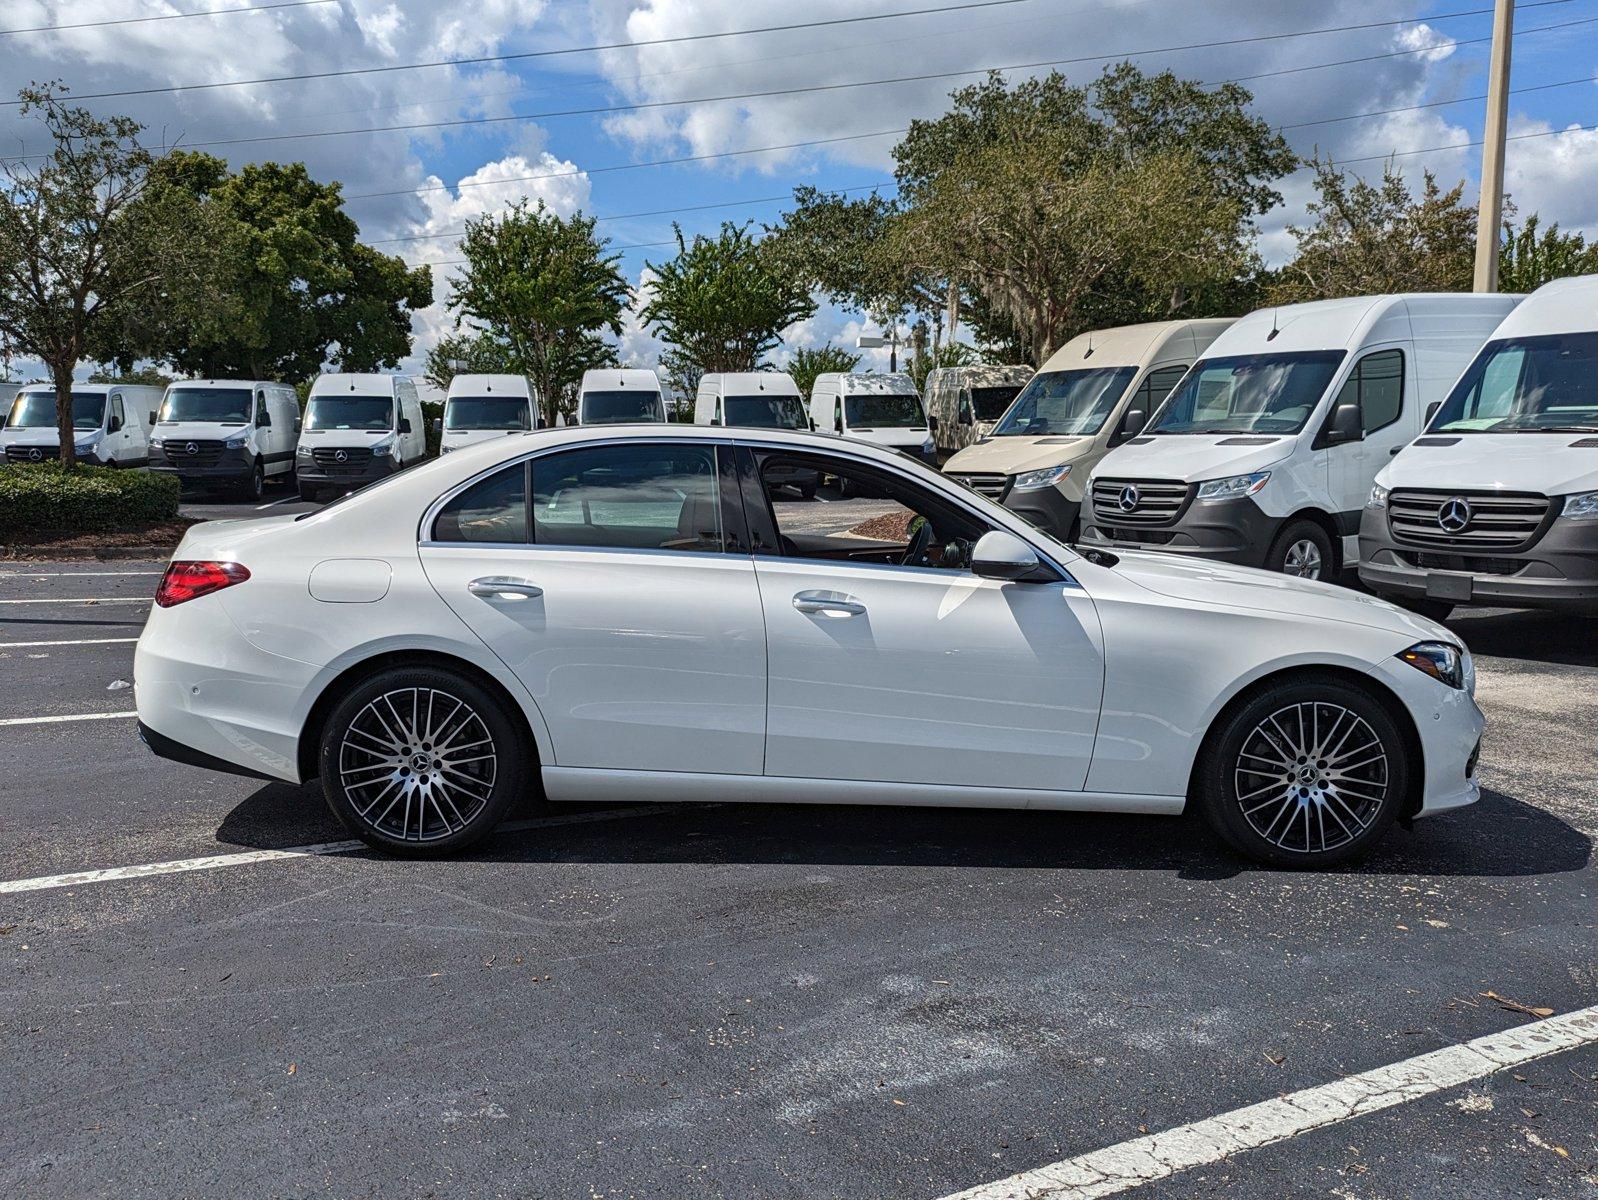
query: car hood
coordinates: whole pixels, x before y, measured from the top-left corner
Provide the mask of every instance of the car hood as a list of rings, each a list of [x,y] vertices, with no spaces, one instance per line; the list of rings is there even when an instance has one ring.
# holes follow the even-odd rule
[[[172,422],[158,424],[150,427],[150,436],[165,441],[222,441],[248,431],[249,426],[244,424],[231,424],[227,425],[211,422]]]
[[[1472,492],[1492,490],[1533,492],[1551,496],[1598,490],[1598,437],[1591,435],[1542,433],[1493,434],[1429,435],[1408,446],[1379,473],[1375,482],[1389,488],[1457,489]]]
[[[1092,472],[1092,477],[1176,480],[1187,483],[1250,473],[1269,466],[1287,457],[1292,451],[1294,438],[1282,435],[1162,435],[1137,438],[1110,452]]]
[[[1087,437],[1053,435],[1036,437],[1008,436],[974,444],[959,451],[945,463],[944,470],[949,473],[996,473],[1009,475],[1059,465],[1073,461],[1093,446],[1093,439]]]
[[[1372,596],[1343,587],[1220,562],[1152,552],[1117,550],[1117,573],[1149,591],[1174,599],[1236,608],[1288,613],[1319,620],[1333,620],[1386,631],[1411,643],[1426,640],[1445,640],[1458,645],[1460,639],[1440,624]]]

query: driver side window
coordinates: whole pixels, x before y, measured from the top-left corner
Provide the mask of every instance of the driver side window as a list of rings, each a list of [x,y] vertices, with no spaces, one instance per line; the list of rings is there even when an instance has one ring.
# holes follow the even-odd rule
[[[784,557],[956,571],[969,570],[971,548],[990,526],[930,491],[887,471],[860,465],[850,460],[810,454],[771,455],[758,460],[759,493],[771,528],[775,530],[776,548],[760,544],[767,540],[756,532],[756,553],[778,553]],[[765,524],[752,514],[752,526]]]

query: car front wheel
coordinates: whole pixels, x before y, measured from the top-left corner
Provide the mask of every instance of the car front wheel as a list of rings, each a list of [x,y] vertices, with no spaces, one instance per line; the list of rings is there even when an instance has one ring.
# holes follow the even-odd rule
[[[1209,742],[1197,776],[1197,800],[1211,826],[1233,849],[1276,867],[1322,867],[1352,859],[1366,852],[1394,823],[1408,790],[1409,766],[1402,733],[1385,707],[1366,691],[1335,679],[1308,679],[1271,685],[1228,714]]]
[[[320,747],[320,770],[324,792],[332,811],[350,832],[376,848],[407,856],[428,857],[455,852],[488,836],[523,790],[527,754],[521,730],[497,696],[465,676],[441,669],[420,667],[387,669],[358,683],[333,707],[323,729]]]

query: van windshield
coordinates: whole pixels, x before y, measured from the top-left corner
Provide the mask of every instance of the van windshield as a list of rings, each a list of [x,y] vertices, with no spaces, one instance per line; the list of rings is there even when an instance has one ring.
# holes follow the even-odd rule
[[[56,391],[50,389],[18,393],[14,400],[6,424],[6,428],[57,428]],[[106,398],[104,394],[74,395],[72,399],[72,426],[78,430],[96,430],[102,426]]]
[[[1000,386],[974,387],[969,390],[975,420],[984,423],[997,421],[1003,414],[1006,408],[1015,398],[1021,389],[1021,384]]]
[[[1040,373],[1030,380],[992,432],[992,436],[1089,435],[1097,433],[1111,414],[1136,372],[1132,365]]]
[[[525,431],[531,429],[528,399],[518,397],[460,397],[449,398],[445,414],[445,429],[457,431],[497,430],[514,430]]]
[[[907,393],[850,394],[844,398],[847,425],[852,429],[925,427],[927,423],[917,396]]]
[[[640,389],[630,390],[592,391],[582,393],[580,421],[584,424],[631,423],[642,422],[663,422],[665,418],[661,396],[656,392]]]
[[[799,430],[808,428],[808,421],[801,399],[796,396],[774,395],[746,395],[742,396],[728,396],[723,399],[724,424],[730,426]]]
[[[1341,350],[1222,357],[1198,361],[1145,427],[1145,434],[1231,434],[1248,433],[1295,434],[1305,427],[1346,353]]]
[[[392,397],[349,395],[312,397],[307,406],[304,428],[308,430],[345,430],[386,431],[395,428]]]
[[[1501,340],[1488,343],[1449,394],[1431,425],[1429,432],[1476,433],[1598,432],[1598,331]]]
[[[251,389],[175,388],[168,388],[157,418],[160,423],[193,422],[228,424],[248,424],[253,402]]]

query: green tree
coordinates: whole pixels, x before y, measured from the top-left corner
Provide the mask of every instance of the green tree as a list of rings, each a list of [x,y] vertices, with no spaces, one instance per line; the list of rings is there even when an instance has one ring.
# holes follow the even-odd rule
[[[918,390],[924,393],[927,375],[935,368],[951,368],[983,364],[985,358],[981,351],[963,341],[945,342],[936,349],[914,355],[908,365],[908,370]]]
[[[515,362],[508,346],[486,333],[457,333],[442,337],[429,351],[425,360],[423,378],[441,391],[446,391],[456,374],[520,374],[520,364]]]
[[[858,364],[861,357],[831,343],[817,348],[800,348],[793,351],[788,360],[787,372],[794,381],[802,395],[808,398],[818,375],[828,372],[851,372]]]
[[[630,291],[617,266],[620,256],[606,251],[607,240],[595,236],[595,220],[579,213],[567,219],[549,210],[540,199],[535,209],[524,200],[503,213],[470,220],[461,245],[467,264],[451,282],[450,306],[474,333],[485,333],[508,348],[511,361],[534,382],[550,423],[568,402],[584,370],[611,362],[615,354],[602,335],[618,336]]]
[[[680,363],[710,372],[759,370],[765,355],[779,344],[782,329],[813,314],[816,306],[803,282],[784,270],[749,234],[750,226],[724,223],[717,237],[695,236],[690,244],[676,227],[678,254],[664,265],[647,264],[654,274],[649,301],[639,315],[681,358]]]
[[[100,117],[65,102],[59,87],[34,85],[20,90],[20,115],[37,119],[50,138],[51,148],[38,166],[9,160],[0,189],[0,340],[7,354],[29,355],[44,362],[56,390],[60,458],[69,468],[76,460],[71,408],[72,373],[103,332],[116,324],[116,313],[130,306],[158,304],[162,295],[182,291],[204,273],[211,251],[206,216],[196,205],[168,196],[155,203],[147,197],[152,158],[139,142],[140,125],[127,117]]]
[[[1542,230],[1538,215],[1533,213],[1518,230],[1511,221],[1505,221],[1499,256],[1499,288],[1506,292],[1529,292],[1554,279],[1578,275],[1598,273],[1598,245],[1589,246],[1581,233],[1563,233],[1556,222]]]
[[[1317,199],[1308,206],[1309,224],[1289,227],[1298,249],[1269,290],[1270,302],[1288,303],[1350,296],[1419,291],[1468,291],[1473,284],[1476,208],[1462,202],[1463,182],[1445,191],[1430,171],[1424,172],[1420,196],[1415,196],[1393,163],[1385,164],[1380,182],[1368,181],[1340,170],[1331,161],[1314,160]]]
[[[101,369],[94,372],[88,377],[88,382],[98,384],[122,384],[163,387],[174,381],[171,376],[154,367],[146,366],[128,371],[120,371]]]

